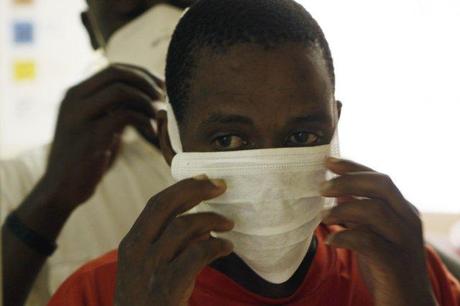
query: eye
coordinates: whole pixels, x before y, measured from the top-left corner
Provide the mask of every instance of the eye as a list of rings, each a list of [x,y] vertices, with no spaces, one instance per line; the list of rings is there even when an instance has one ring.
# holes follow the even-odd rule
[[[317,144],[319,140],[319,136],[313,133],[305,132],[297,132],[288,137],[288,144],[292,146],[313,146]]]
[[[225,135],[223,136],[217,137],[213,142],[213,144],[217,150],[237,150],[247,144],[248,143],[241,138],[241,137],[234,135]]]

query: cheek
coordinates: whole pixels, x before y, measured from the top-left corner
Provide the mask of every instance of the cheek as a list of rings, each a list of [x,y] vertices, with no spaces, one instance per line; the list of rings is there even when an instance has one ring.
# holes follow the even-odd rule
[[[181,131],[181,140],[184,152],[206,152],[211,151],[210,144],[203,132],[199,133],[197,129],[189,126],[185,126]]]
[[[183,145],[184,152],[210,152],[212,151],[211,146],[207,143],[200,143],[196,141],[186,141]]]

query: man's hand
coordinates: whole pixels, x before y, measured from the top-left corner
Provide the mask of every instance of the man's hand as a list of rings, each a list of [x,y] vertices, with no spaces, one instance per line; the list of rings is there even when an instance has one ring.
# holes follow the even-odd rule
[[[335,247],[353,250],[358,254],[362,275],[374,297],[376,306],[437,305],[432,292],[427,270],[421,221],[415,208],[405,199],[389,177],[366,167],[347,160],[329,158],[325,163],[332,172],[341,175],[323,184],[323,196],[338,198],[339,205],[332,208],[329,215],[322,222],[329,225],[339,224],[345,228],[341,231],[331,235],[328,239],[328,244]]]
[[[159,100],[162,94],[161,90],[162,82],[139,69],[135,70],[131,67],[120,65],[113,65],[78,85],[70,89],[61,105],[54,139],[49,158],[48,166],[43,180],[46,187],[54,192],[54,201],[61,206],[56,209],[62,209],[65,213],[69,213],[78,205],[86,201],[93,193],[97,185],[117,155],[120,143],[120,136],[124,128],[130,124],[152,142],[156,142],[156,136],[151,125],[150,120],[155,118],[155,113],[152,103]]]
[[[155,143],[156,137],[150,122],[156,116],[151,102],[159,100],[162,96],[161,88],[163,83],[140,68],[122,65],[115,65],[108,68],[69,90],[61,106],[54,140],[50,154],[46,173],[15,211],[17,217],[28,227],[50,242],[55,241],[72,211],[91,196],[98,183],[116,156],[122,131],[128,125],[132,125],[146,138]],[[2,230],[2,240],[4,301],[4,305],[23,305],[35,279],[47,257],[18,239],[4,224]]]
[[[139,306],[161,305],[166,306],[178,306],[187,305],[193,290],[196,277],[205,266],[217,258],[230,254],[233,248],[231,242],[210,237],[210,231],[222,232],[232,230],[233,222],[215,213],[208,213],[188,214],[176,217],[202,202],[221,195],[225,190],[225,185],[223,181],[211,181],[203,176],[198,178],[184,180],[168,188],[150,199],[147,205],[129,232],[124,238],[119,246],[117,281],[115,299],[115,305],[120,306],[134,305]]]

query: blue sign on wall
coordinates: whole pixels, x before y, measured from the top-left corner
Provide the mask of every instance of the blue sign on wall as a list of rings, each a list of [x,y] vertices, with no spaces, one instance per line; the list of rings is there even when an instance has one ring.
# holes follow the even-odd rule
[[[14,42],[17,43],[22,44],[33,43],[34,39],[34,26],[32,22],[22,21],[18,22],[15,22],[13,27],[14,29]]]

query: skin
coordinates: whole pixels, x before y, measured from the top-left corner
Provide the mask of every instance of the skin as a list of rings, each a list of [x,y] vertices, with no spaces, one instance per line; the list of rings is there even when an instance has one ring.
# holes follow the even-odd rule
[[[203,152],[299,146],[314,146],[330,142],[340,111],[340,104],[334,100],[333,88],[320,52],[316,49],[288,43],[273,50],[266,50],[254,45],[233,46],[222,55],[213,55],[205,50],[200,56],[191,86],[189,105],[186,110],[186,118],[180,127],[184,150]],[[172,218],[203,200],[220,195],[224,190],[220,181],[214,195],[209,190],[197,191],[206,179],[182,181],[153,197],[120,246],[116,293],[116,305],[186,305],[193,290],[194,280],[205,264],[210,264],[250,290],[259,294],[272,297],[289,296],[300,284],[291,279],[285,283],[271,286],[263,282],[247,283],[246,279],[257,279],[254,272],[240,263],[236,255],[231,253],[226,242],[209,239],[209,231],[221,226],[218,230],[230,230],[232,224],[218,223],[219,215],[206,216],[194,215]],[[427,275],[420,219],[410,203],[406,201],[389,177],[351,161],[328,159],[325,166],[340,176],[324,183],[323,196],[340,198],[340,205],[331,210],[324,222],[329,225],[342,224],[342,231],[329,237],[330,246],[350,249],[358,255],[362,273],[377,306],[414,305],[436,305]],[[175,154],[168,141],[166,116],[163,111],[159,116],[160,145],[166,160],[170,163]],[[205,244],[213,241],[222,245],[208,248]],[[299,272],[303,280],[308,267]],[[149,226],[144,226],[145,220],[149,220]],[[355,197],[367,197],[360,200]]]
[[[30,193],[18,207],[16,214],[25,225],[50,241],[55,241],[71,214],[93,194],[97,186],[118,155],[120,144],[120,136],[124,128],[129,125],[134,127],[151,145],[158,145],[157,137],[151,127],[150,120],[155,118],[155,111],[152,106],[152,101],[158,101],[163,95],[164,83],[140,68],[117,65],[112,66],[69,89],[60,107],[57,126],[45,173]],[[3,297],[5,306],[16,305],[23,305],[40,270],[46,261],[46,256],[39,254],[19,240],[3,225],[2,230]],[[161,1],[117,1],[89,1],[89,11],[82,14],[82,20],[87,29],[94,47],[103,46],[103,42],[109,39],[113,32]],[[189,1],[181,1],[173,4],[182,7]],[[90,22],[88,15],[93,16]]]

